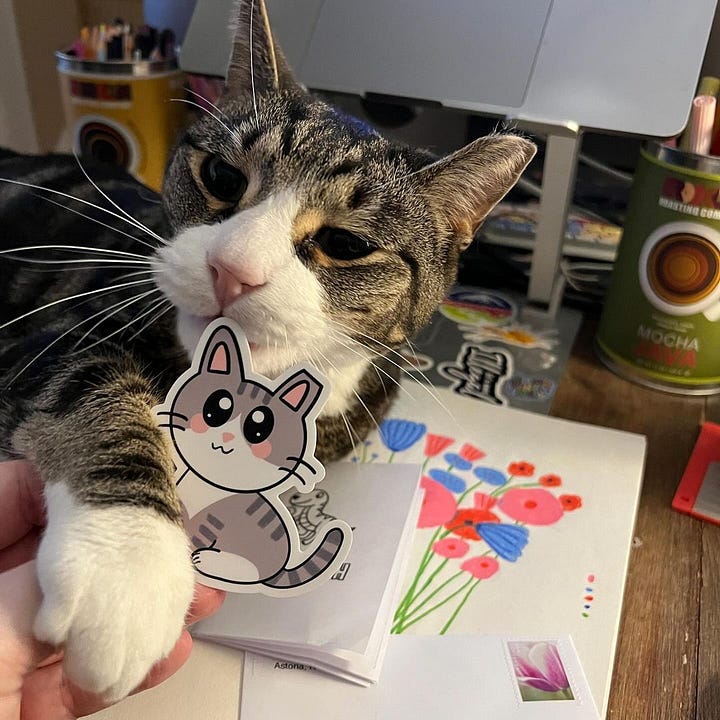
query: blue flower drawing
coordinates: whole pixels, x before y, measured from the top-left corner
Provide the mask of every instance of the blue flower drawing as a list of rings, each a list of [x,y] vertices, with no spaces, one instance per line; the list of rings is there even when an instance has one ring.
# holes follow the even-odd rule
[[[416,443],[426,432],[426,426],[423,424],[401,419],[390,419],[385,421],[380,425],[379,432],[382,441],[385,446],[393,452],[401,452],[406,450]]]
[[[472,463],[456,453],[448,453],[443,456],[445,460],[449,465],[455,469],[463,471],[469,470],[472,466]]]
[[[511,562],[517,561],[529,540],[529,532],[526,527],[506,524],[492,523],[480,523],[475,526],[478,533],[491,549],[504,559]]]
[[[432,469],[427,473],[431,478],[445,487],[453,493],[462,493],[466,488],[466,483],[464,479],[452,473],[438,469]]]
[[[508,481],[504,473],[495,469],[488,467],[478,467],[473,470],[473,474],[480,480],[494,486],[500,486],[505,485]]]

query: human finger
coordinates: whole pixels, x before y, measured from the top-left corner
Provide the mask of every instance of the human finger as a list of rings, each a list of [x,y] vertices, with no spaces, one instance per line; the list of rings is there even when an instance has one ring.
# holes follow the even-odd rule
[[[25,535],[34,527],[44,524],[45,514],[42,492],[42,482],[29,462],[22,460],[0,462],[0,548],[4,548],[14,543]]]
[[[193,601],[186,617],[186,624],[190,625],[216,612],[223,603],[226,596],[224,591],[209,587],[196,583],[195,588]]]
[[[62,663],[58,662],[37,670],[26,678],[22,703],[23,719],[32,720],[75,720],[97,712],[109,706],[102,696],[85,691],[69,682],[63,674]],[[192,645],[192,640],[188,632],[184,631],[168,657],[156,664],[142,683],[133,693],[134,694],[158,685],[177,671],[189,657]]]
[[[40,528],[33,528],[28,533],[12,544],[0,551],[0,573],[4,572],[8,570],[30,561],[36,556],[41,534]]]

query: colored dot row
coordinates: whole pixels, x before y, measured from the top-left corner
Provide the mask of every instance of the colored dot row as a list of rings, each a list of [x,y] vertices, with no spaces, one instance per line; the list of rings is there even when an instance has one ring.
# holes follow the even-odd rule
[[[593,585],[595,581],[595,576],[591,573],[587,578],[587,585],[585,588],[585,595],[583,598],[584,603],[583,606],[583,611],[581,615],[586,618],[589,617],[589,611],[591,608],[591,604],[594,599],[594,590]]]

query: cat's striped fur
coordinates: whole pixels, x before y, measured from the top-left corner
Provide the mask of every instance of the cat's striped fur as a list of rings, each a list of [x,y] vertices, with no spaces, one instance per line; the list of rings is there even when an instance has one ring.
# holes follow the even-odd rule
[[[0,182],[0,250],[51,244],[94,249],[89,252],[56,249],[15,253],[51,265],[0,258],[0,450],[5,457],[23,455],[34,463],[47,485],[48,528],[40,549],[39,576],[45,599],[35,628],[40,638],[63,646],[70,676],[85,688],[117,697],[127,694],[178,637],[193,590],[189,551],[179,527],[181,511],[173,484],[170,454],[150,411],[189,361],[187,353],[209,317],[223,313],[238,321],[255,345],[256,370],[274,374],[303,358],[317,362],[329,377],[335,392],[319,425],[317,456],[326,460],[340,456],[384,416],[396,388],[398,369],[386,352],[422,327],[454,279],[458,256],[487,212],[509,188],[535,152],[530,142],[508,134],[483,138],[443,160],[391,143],[312,96],[296,84],[270,34],[263,1],[240,2],[234,51],[223,104],[188,129],[170,160],[161,207],[148,191],[117,170],[86,165],[92,179],[151,232],[61,195]],[[0,178],[47,188],[108,207],[69,157],[28,158],[0,152]],[[228,307],[217,306],[207,257],[221,250],[263,269],[262,287]],[[220,202],[203,182],[203,162],[215,156],[246,174],[248,188],[236,204]],[[372,253],[346,261],[329,256],[314,239],[322,227],[344,228],[372,244]],[[51,264],[59,260],[93,260],[89,263]],[[377,354],[373,368],[365,345]],[[152,589],[135,580],[152,577]],[[77,214],[114,226],[113,231]],[[154,265],[141,264],[152,254]]]

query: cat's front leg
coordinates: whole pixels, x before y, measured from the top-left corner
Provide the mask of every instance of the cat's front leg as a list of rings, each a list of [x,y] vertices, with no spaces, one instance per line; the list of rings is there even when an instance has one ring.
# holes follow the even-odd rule
[[[108,357],[83,361],[38,388],[34,408],[14,433],[14,447],[34,463],[46,484],[47,526],[39,548],[37,566],[43,601],[34,626],[38,638],[65,649],[65,672],[79,686],[115,701],[132,691],[156,662],[168,654],[180,635],[193,592],[193,573],[188,543],[181,524],[169,449],[150,412],[157,399],[149,384],[130,360]]]

